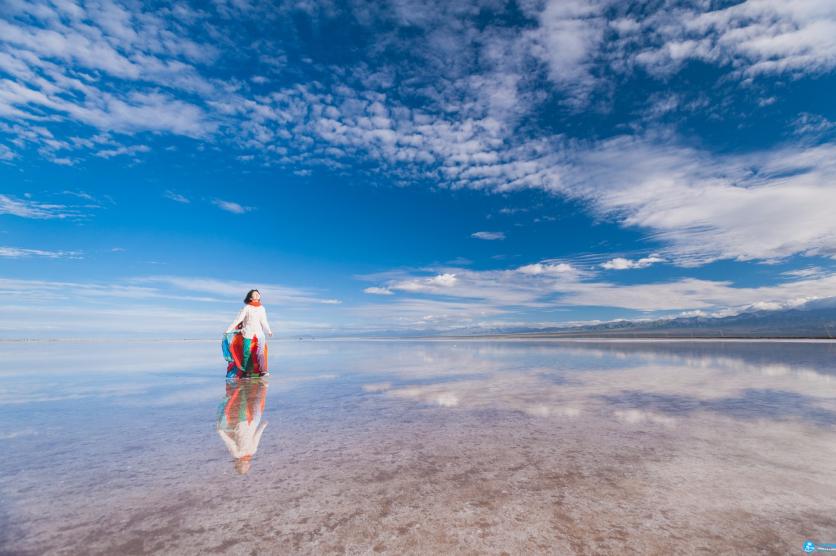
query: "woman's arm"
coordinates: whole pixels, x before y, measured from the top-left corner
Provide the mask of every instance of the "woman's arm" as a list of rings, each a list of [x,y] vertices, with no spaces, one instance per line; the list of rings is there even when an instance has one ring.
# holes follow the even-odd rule
[[[235,319],[226,330],[227,333],[232,332],[243,320],[245,316],[247,307],[242,308],[238,315]]]

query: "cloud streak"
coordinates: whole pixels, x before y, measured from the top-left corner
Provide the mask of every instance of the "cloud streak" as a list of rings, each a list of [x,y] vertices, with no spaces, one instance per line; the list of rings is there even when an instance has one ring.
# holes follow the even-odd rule
[[[163,196],[168,199],[182,204],[189,204],[191,203],[190,199],[183,195],[170,190],[164,192]]]
[[[664,262],[664,259],[656,256],[650,256],[634,260],[621,257],[617,257],[609,260],[601,264],[601,267],[608,270],[621,270],[646,268],[657,263]]]
[[[636,33],[646,33],[657,45],[644,47],[636,56],[637,62],[652,70],[669,73],[676,70],[687,60],[699,60],[721,64],[730,64],[747,77],[777,73],[796,75],[828,71],[836,67],[836,8],[825,0],[807,0],[799,2],[782,2],[778,0],[747,0],[722,9],[699,9],[689,5],[671,10],[661,10],[637,25]]]
[[[377,295],[393,295],[393,292],[389,288],[383,287],[368,287],[363,290],[366,294]]]
[[[472,234],[471,233],[471,237],[476,239],[492,241],[499,240],[504,240],[505,236],[504,232],[479,231]]]
[[[293,287],[275,283],[253,284],[198,277],[170,276],[143,276],[105,282],[80,282],[0,278],[0,311],[5,315],[17,315],[22,308],[16,304],[23,295],[32,300],[26,309],[29,316],[23,323],[17,318],[0,319],[0,336],[10,338],[33,337],[128,337],[216,338],[240,308],[247,291],[255,286],[260,290],[269,309],[272,327],[284,334],[333,332],[338,321],[341,300],[320,295],[318,290]],[[311,318],[312,308],[317,308],[316,317]]]
[[[81,213],[68,205],[37,202],[30,199],[22,199],[0,194],[0,214],[6,214],[31,219],[62,219],[79,217]]]
[[[18,258],[40,257],[52,259],[66,258],[73,259],[78,259],[82,258],[80,252],[74,251],[55,251],[35,249],[30,249],[4,246],[0,246],[0,257],[17,259]]]
[[[244,214],[253,210],[253,207],[244,206],[232,201],[228,201],[219,199],[215,199],[211,202],[213,204],[222,210],[235,214]]]

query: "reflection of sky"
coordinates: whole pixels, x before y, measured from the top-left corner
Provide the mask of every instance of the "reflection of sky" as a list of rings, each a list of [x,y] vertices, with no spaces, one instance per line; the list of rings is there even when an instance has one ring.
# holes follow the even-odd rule
[[[571,418],[604,413],[628,423],[646,422],[669,423],[707,411],[739,418],[799,419],[818,424],[834,424],[836,378],[835,343],[650,342],[400,342],[273,342],[275,370],[271,379],[271,391],[291,392],[302,384],[333,382],[359,394],[376,394],[448,408],[511,410],[541,417],[558,416]],[[0,344],[4,365],[0,372],[5,384],[0,393],[0,407],[48,407],[48,403],[76,404],[82,412],[92,398],[127,407],[157,407],[200,404],[216,398],[220,351],[214,342],[161,342],[153,344],[133,343],[64,343]]]
[[[547,468],[566,466],[558,450],[571,449],[591,477],[639,446],[655,455],[629,464],[642,469],[641,489],[674,506],[684,504],[697,513],[714,503],[692,489],[731,488],[750,512],[773,506],[778,499],[816,514],[836,496],[829,477],[836,473],[836,343],[728,343],[407,341],[387,342],[281,342],[271,343],[270,395],[266,402],[271,424],[264,434],[252,467],[258,480],[297,480],[308,489],[325,488],[340,465],[347,474],[353,467],[340,458],[349,458],[358,471],[379,468],[398,454],[422,453],[420,461],[446,461],[442,466],[472,464],[464,454],[488,450],[493,465],[538,453]],[[220,490],[235,473],[214,429],[215,409],[225,399],[224,364],[216,343],[186,342],[155,344],[0,344],[4,385],[0,392],[0,415],[5,425],[0,437],[0,498],[6,500],[0,519],[56,543],[63,533],[47,532],[47,524],[83,515],[91,523],[121,496],[152,492],[172,485],[213,484]],[[456,493],[457,485],[437,478],[438,487]],[[765,488],[773,501],[756,501],[758,488]],[[47,503],[56,497],[66,502],[59,509]],[[287,474],[298,464],[297,479]],[[369,496],[358,486],[355,496]]]
[[[535,416],[578,417],[586,411],[606,412],[629,423],[650,421],[669,424],[698,410],[751,418],[798,418],[821,424],[836,423],[836,371],[833,366],[834,343],[787,344],[707,343],[570,343],[498,343],[464,342],[457,344],[411,344],[383,347],[365,369],[378,368],[390,380],[366,384],[363,389],[444,407],[515,410]]]

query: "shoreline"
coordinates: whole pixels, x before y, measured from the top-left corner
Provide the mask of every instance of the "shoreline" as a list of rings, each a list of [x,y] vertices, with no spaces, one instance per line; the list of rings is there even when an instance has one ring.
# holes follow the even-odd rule
[[[664,343],[687,342],[698,343],[717,342],[740,343],[766,343],[770,342],[791,343],[836,343],[836,339],[820,337],[693,337],[651,336],[573,336],[551,335],[511,335],[454,336],[413,336],[409,337],[391,336],[379,336],[361,337],[349,336],[298,338],[274,338],[269,342],[330,342],[334,341],[413,342],[418,341],[422,342],[435,341],[441,342],[458,341],[539,341],[584,343],[597,342],[626,343],[642,343],[655,342]],[[218,339],[194,338],[173,339],[169,338],[102,338],[98,339],[84,338],[14,338],[0,340],[0,344],[18,344],[77,343],[81,344],[126,343],[180,343],[184,342],[195,343],[215,343]]]

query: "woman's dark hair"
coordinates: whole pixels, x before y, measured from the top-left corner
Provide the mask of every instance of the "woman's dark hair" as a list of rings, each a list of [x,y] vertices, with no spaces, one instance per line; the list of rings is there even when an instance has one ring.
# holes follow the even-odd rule
[[[261,293],[256,289],[251,289],[247,294],[244,300],[244,303],[246,304],[251,303],[253,294],[256,292]]]

